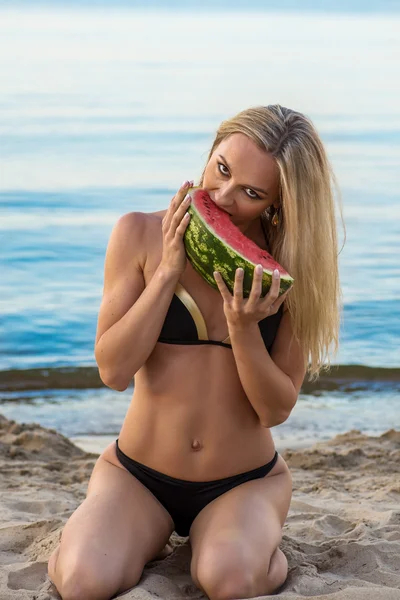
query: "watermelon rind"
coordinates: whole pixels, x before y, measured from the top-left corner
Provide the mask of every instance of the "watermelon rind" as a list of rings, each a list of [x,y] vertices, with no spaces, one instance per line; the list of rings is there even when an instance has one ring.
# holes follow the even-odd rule
[[[219,271],[230,292],[233,293],[236,268],[242,267],[244,271],[243,286],[243,297],[247,298],[250,294],[256,264],[249,260],[226,244],[215,232],[211,231],[192,202],[188,209],[191,218],[184,234],[184,243],[187,257],[193,267],[213,288],[218,289],[213,273]],[[261,296],[265,296],[270,290],[272,283],[272,271],[263,268]],[[285,275],[281,274],[279,296],[292,286],[294,280],[289,274]]]

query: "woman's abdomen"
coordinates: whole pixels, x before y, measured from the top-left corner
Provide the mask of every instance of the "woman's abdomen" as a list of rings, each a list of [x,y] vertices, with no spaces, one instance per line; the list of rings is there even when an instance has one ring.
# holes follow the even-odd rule
[[[274,444],[269,430],[261,426],[257,415],[245,395],[239,379],[232,350],[217,346],[181,346],[165,344],[158,344],[146,364],[136,375],[134,394],[120,433],[119,442],[123,452],[139,462],[173,477],[195,481],[218,479],[256,468],[269,461],[274,454]]]

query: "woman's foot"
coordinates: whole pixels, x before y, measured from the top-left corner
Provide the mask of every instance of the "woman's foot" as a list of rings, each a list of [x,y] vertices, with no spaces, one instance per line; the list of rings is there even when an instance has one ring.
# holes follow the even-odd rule
[[[151,562],[155,561],[159,561],[164,559],[168,556],[173,552],[173,548],[168,542],[165,547],[163,549]]]

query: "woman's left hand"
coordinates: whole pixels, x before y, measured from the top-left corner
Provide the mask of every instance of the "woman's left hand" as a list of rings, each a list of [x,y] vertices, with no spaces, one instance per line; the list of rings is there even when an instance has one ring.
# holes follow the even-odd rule
[[[236,269],[233,296],[229,291],[219,272],[214,272],[214,277],[224,302],[223,307],[228,326],[243,328],[258,322],[267,317],[277,313],[279,308],[286,298],[291,288],[290,288],[279,297],[280,281],[280,276],[278,271],[278,277],[273,276],[271,288],[265,297],[261,297],[262,289],[262,278],[263,270],[259,264],[255,269],[253,278],[252,287],[248,298],[243,298],[243,279],[244,273],[242,268]]]

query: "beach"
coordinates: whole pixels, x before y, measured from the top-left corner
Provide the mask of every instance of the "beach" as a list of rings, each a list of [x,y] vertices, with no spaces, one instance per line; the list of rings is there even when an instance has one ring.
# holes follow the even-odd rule
[[[0,96],[0,233],[5,251],[0,254],[1,290],[0,311],[0,600],[55,600],[60,597],[47,577],[47,560],[59,541],[64,524],[86,495],[87,484],[99,452],[119,434],[132,396],[132,385],[122,393],[106,387],[100,379],[94,355],[97,319],[103,291],[104,260],[111,232],[119,217],[129,212],[153,212],[166,209],[183,180],[199,180],[219,123],[247,107],[278,103],[309,115],[321,136],[340,187],[346,232],[337,213],[340,269],[343,305],[338,356],[331,356],[335,368],[312,385],[306,380],[289,419],[272,430],[275,445],[290,467],[293,478],[293,497],[281,545],[289,564],[288,578],[278,597],[284,600],[306,598],[333,600],[400,600],[400,425],[398,403],[400,388],[400,194],[400,128],[398,67],[400,14],[388,0],[334,2],[234,0],[192,2],[151,0],[99,2],[57,0],[45,7],[37,0],[20,0],[0,6]],[[171,536],[172,554],[147,565],[139,585],[122,596],[125,600],[203,598],[189,576],[190,546],[187,539]]]
[[[289,562],[288,578],[278,596],[283,600],[306,598],[333,600],[400,600],[400,431],[390,430],[379,436],[368,436],[354,430],[306,448],[284,450],[282,455],[290,467],[293,479],[293,496],[290,510],[283,532],[281,547]],[[87,484],[98,454],[84,452],[63,435],[34,423],[22,424],[0,417],[0,517],[2,530],[0,552],[0,600],[55,600],[60,598],[47,575],[47,560],[58,543],[65,522],[85,497]],[[191,553],[188,538],[182,538],[173,533],[170,541],[173,551],[165,559],[148,563],[136,588],[120,596],[127,600],[203,598],[203,594],[192,582],[189,569]]]

